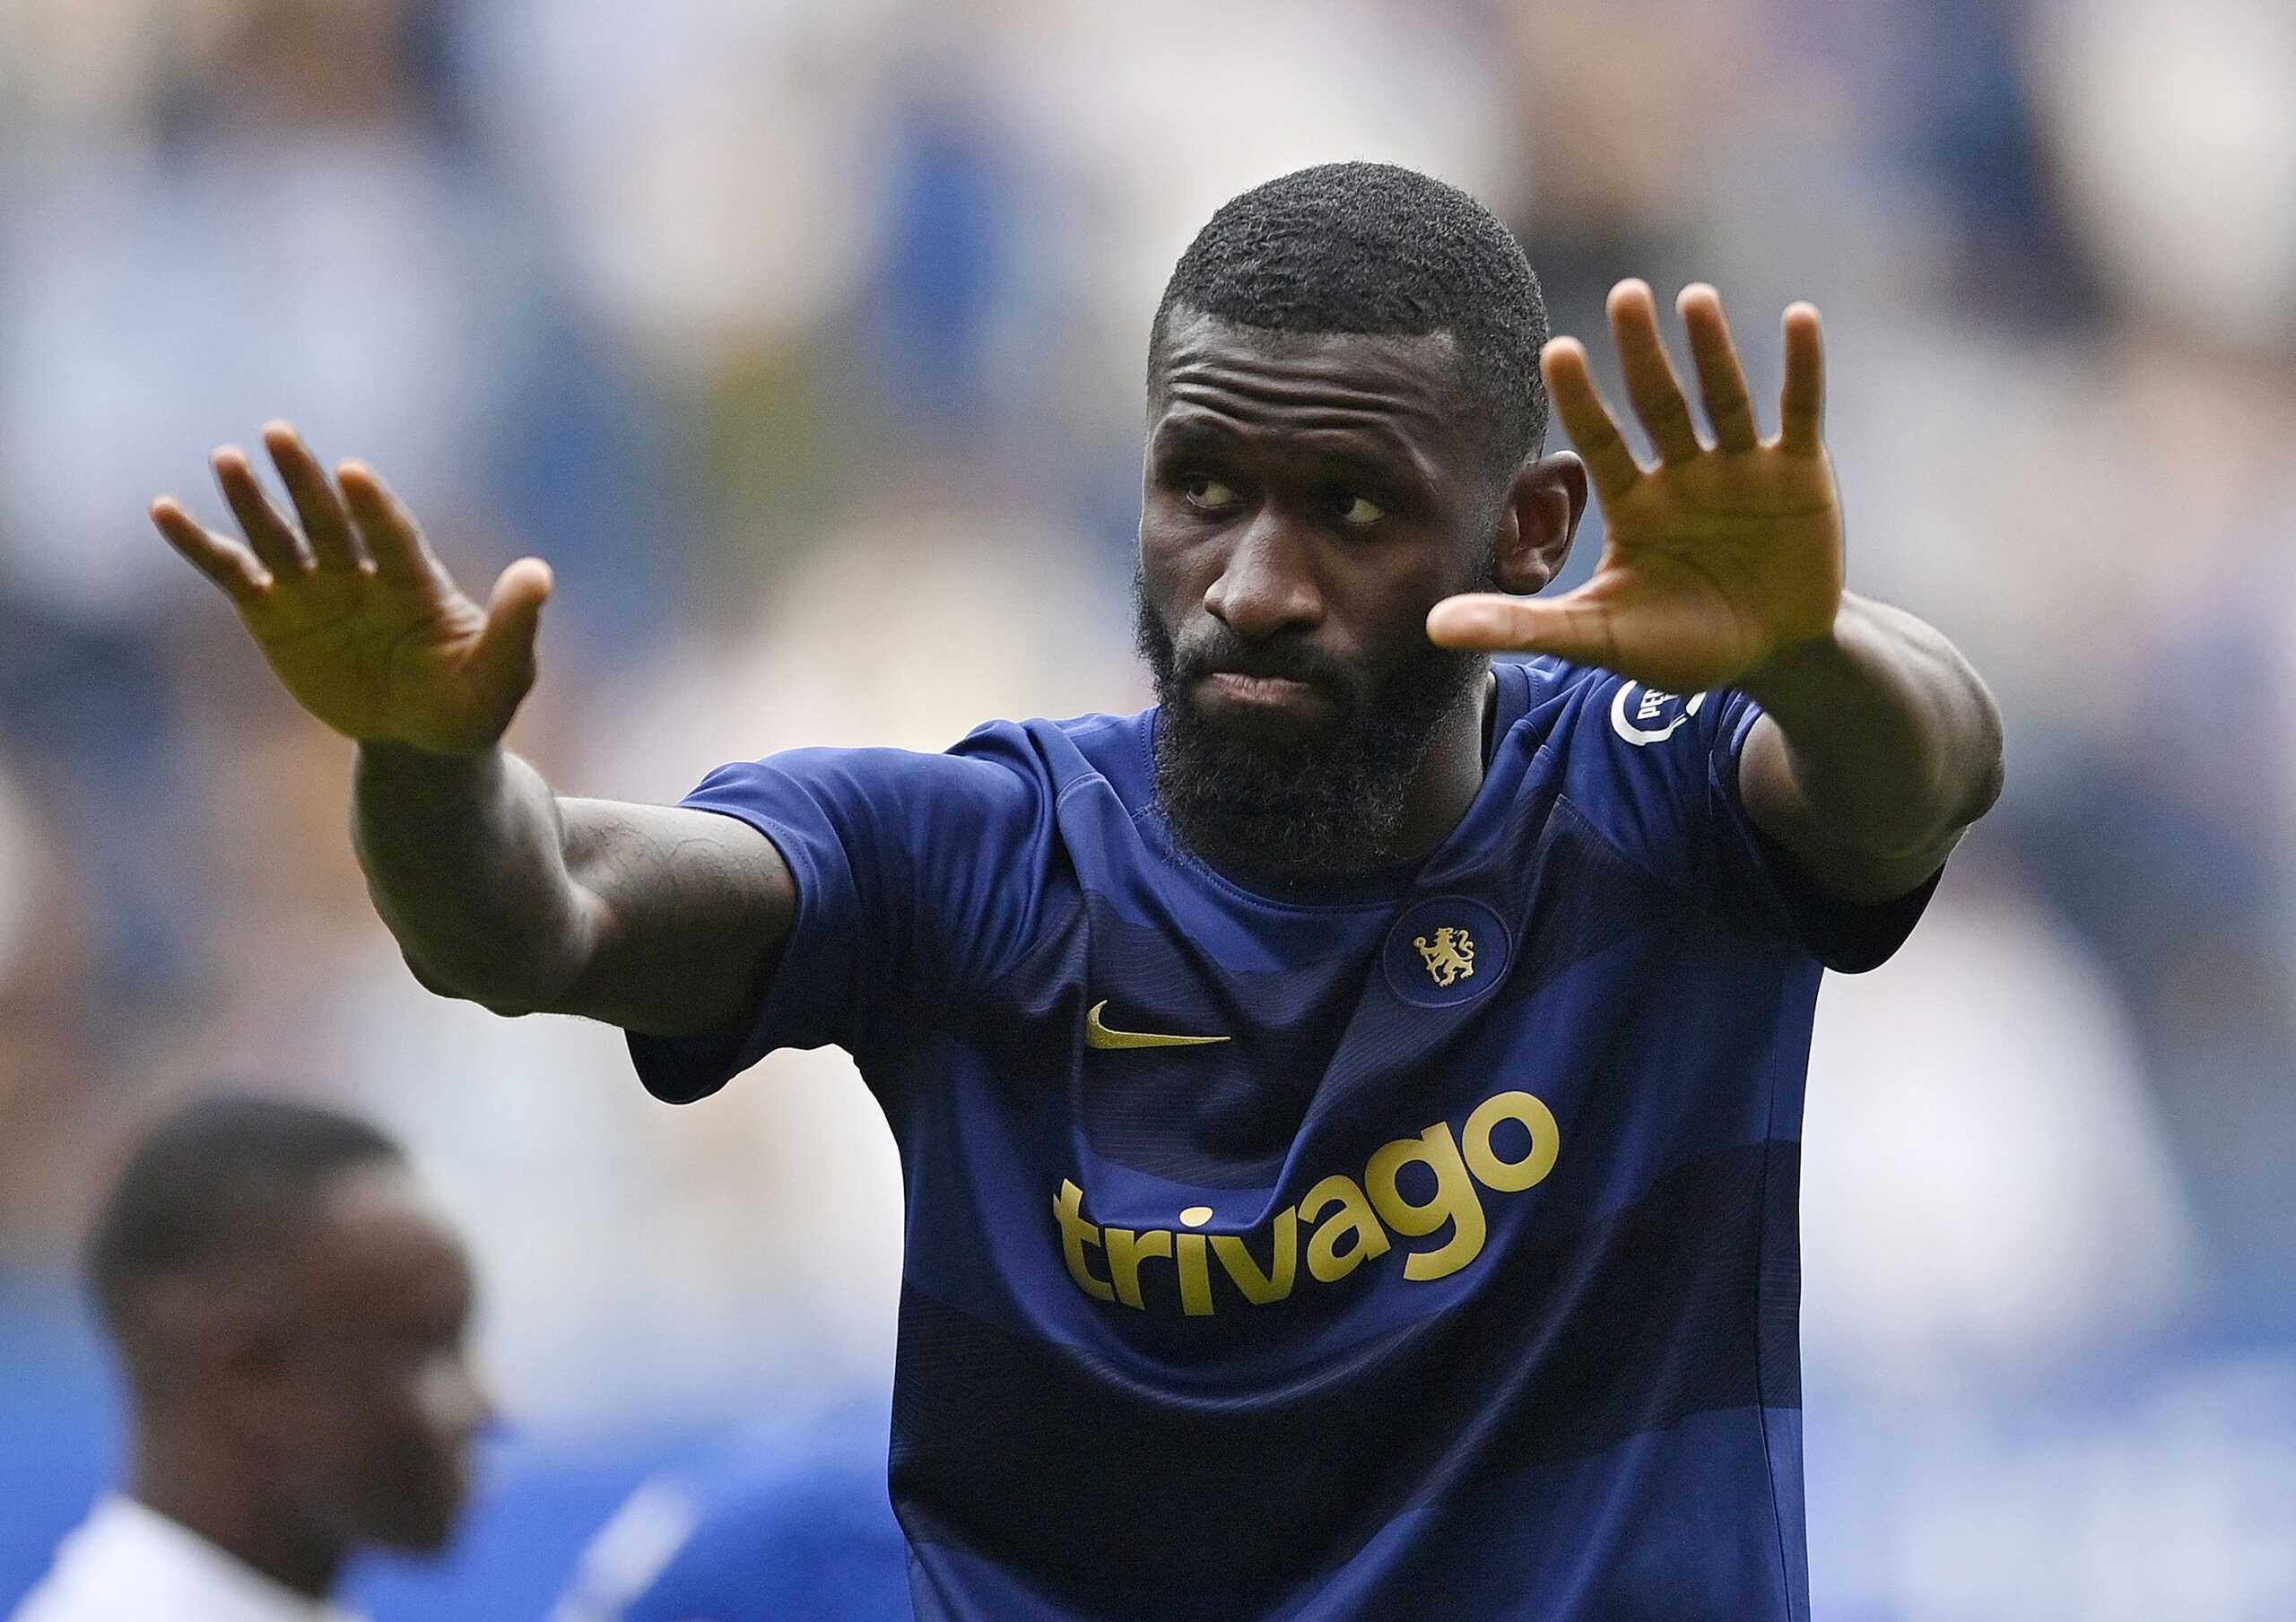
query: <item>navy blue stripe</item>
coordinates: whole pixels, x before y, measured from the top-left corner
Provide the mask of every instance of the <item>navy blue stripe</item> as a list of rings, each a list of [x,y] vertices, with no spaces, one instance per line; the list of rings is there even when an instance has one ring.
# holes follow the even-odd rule
[[[892,1489],[913,1538],[959,1543],[1068,1602],[1110,1615],[1233,1617],[1270,1606],[1300,1583],[1338,1567],[1402,1510],[1438,1498],[1447,1505],[1442,1536],[1465,1549],[1506,1548],[1507,1527],[1483,1524],[1478,1500],[1503,1501],[1497,1481],[1528,1464],[1593,1454],[1703,1410],[1799,1404],[1792,1300],[1798,1285],[1791,1240],[1798,1146],[1775,1141],[1723,1150],[1670,1172],[1631,1208],[1593,1228],[1489,1255],[1475,1295],[1378,1347],[1353,1346],[1329,1366],[1248,1398],[1152,1391],[1099,1371],[1073,1353],[998,1329],[912,1289],[903,1292],[894,1428]],[[1717,1503],[1716,1515],[1769,1514],[1767,1502]]]

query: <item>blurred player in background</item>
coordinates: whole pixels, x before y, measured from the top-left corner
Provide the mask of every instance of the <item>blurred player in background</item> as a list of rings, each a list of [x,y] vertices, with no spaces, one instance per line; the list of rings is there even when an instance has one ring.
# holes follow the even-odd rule
[[[219,1096],[193,1105],[157,1126],[136,1149],[102,1207],[89,1250],[89,1274],[101,1317],[125,1366],[132,1410],[129,1478],[61,1546],[54,1569],[13,1613],[13,1622],[314,1622],[348,1616],[328,1601],[348,1557],[364,1546],[434,1552],[446,1544],[471,1488],[472,1449],[490,1410],[465,1358],[474,1283],[461,1243],[422,1198],[396,1145],[367,1123],[326,1109],[264,1098]]]
[[[911,1616],[907,1545],[886,1494],[885,1459],[890,1415],[881,1401],[841,1409],[795,1426],[759,1433],[691,1466],[663,1473],[642,1485],[596,1536],[552,1622],[779,1622],[785,1618],[834,1618],[836,1622],[908,1622]]]
[[[891,1482],[924,1618],[1787,1618],[1806,1615],[1796,1347],[1798,1126],[1820,969],[1876,966],[1912,929],[1955,842],[1999,791],[1999,720],[1981,682],[1934,629],[1844,592],[1841,507],[1822,437],[1823,350],[1814,309],[1787,310],[1779,432],[1765,439],[1717,294],[1693,286],[1679,300],[1711,438],[1700,434],[1642,283],[1615,289],[1610,324],[1655,463],[1637,459],[1572,340],[1555,341],[1523,250],[1472,198],[1408,170],[1341,163],[1287,175],[1225,204],[1180,258],[1151,326],[1138,627],[1161,703],[1143,716],[987,725],[946,755],[807,750],[720,770],[677,809],[560,798],[500,740],[530,684],[547,568],[514,564],[483,609],[458,592],[406,513],[363,464],[326,472],[285,424],[265,436],[300,525],[274,507],[236,449],[214,460],[245,545],[159,502],[160,529],[230,598],[288,690],[358,745],[355,834],[377,905],[425,984],[506,1012],[575,1012],[625,1027],[645,1085],[672,1101],[701,1098],[777,1045],[852,1051],[899,1141],[909,1202]],[[1561,568],[1592,482],[1608,526],[1594,578],[1560,601],[1528,602]],[[1549,393],[1581,454],[1543,454]]]

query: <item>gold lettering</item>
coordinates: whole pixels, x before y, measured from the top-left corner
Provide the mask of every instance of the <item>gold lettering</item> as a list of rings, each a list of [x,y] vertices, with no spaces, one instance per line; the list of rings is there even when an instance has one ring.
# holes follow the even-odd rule
[[[1171,1258],[1173,1234],[1168,1230],[1152,1230],[1137,1235],[1132,1230],[1108,1226],[1103,1230],[1115,1297],[1129,1307],[1145,1309],[1138,1278],[1138,1264],[1145,1259]]]
[[[1523,1091],[1508,1091],[1489,1097],[1470,1115],[1462,1132],[1462,1149],[1466,1165],[1482,1183],[1498,1192],[1521,1192],[1540,1183],[1552,1168],[1559,1152],[1559,1127],[1550,1110],[1537,1097]],[[1509,1119],[1521,1122],[1528,1131],[1529,1149],[1521,1159],[1510,1162],[1500,1159],[1492,1147],[1492,1133],[1498,1122]]]
[[[1176,1262],[1184,1312],[1187,1315],[1211,1315],[1214,1309],[1209,1279],[1205,1235],[1200,1233],[1180,1233],[1176,1236],[1178,1249]]]
[[[1362,1191],[1351,1177],[1335,1173],[1315,1184],[1299,1203],[1300,1219],[1312,1223],[1323,1208],[1335,1201],[1342,1206],[1339,1213],[1311,1233],[1307,1262],[1311,1276],[1322,1282],[1332,1282],[1345,1277],[1365,1260],[1385,1254],[1390,1245]],[[1356,1241],[1344,1253],[1337,1250],[1339,1238],[1352,1232]]]
[[[1379,1216],[1399,1235],[1417,1236],[1433,1233],[1449,1222],[1452,1236],[1439,1248],[1409,1253],[1403,1271],[1407,1280],[1430,1280],[1448,1276],[1474,1262],[1487,1237],[1485,1219],[1475,1187],[1448,1123],[1438,1122],[1414,1139],[1396,1140],[1375,1151],[1366,1168],[1365,1186]],[[1403,1167],[1414,1163],[1426,1165],[1435,1174],[1435,1196],[1424,1204],[1412,1204],[1400,1194],[1397,1177]]]
[[[1293,1287],[1296,1273],[1298,1216],[1294,1208],[1285,1208],[1273,1219],[1273,1248],[1269,1271],[1263,1274],[1240,1236],[1211,1235],[1211,1248],[1248,1303],[1263,1305],[1287,1297]]]
[[[1053,1206],[1061,1231],[1064,1256],[1073,1279],[1089,1296],[1100,1300],[1109,1300],[1113,1293],[1109,1284],[1092,1275],[1084,1254],[1085,1245],[1100,1246],[1101,1241],[1099,1228],[1080,1217],[1083,1192],[1072,1182],[1065,1178]]]
[[[1083,1191],[1065,1178],[1053,1202],[1066,1267],[1079,1287],[1093,1298],[1146,1310],[1139,1269],[1146,1260],[1171,1260],[1182,1310],[1189,1316],[1212,1316],[1217,1309],[1209,1259],[1214,1256],[1246,1303],[1261,1305],[1289,1298],[1298,1280],[1304,1227],[1306,1272],[1319,1282],[1336,1282],[1393,1248],[1394,1241],[1448,1234],[1439,1245],[1405,1253],[1403,1277],[1419,1282],[1448,1277],[1473,1263],[1488,1244],[1488,1221],[1480,1190],[1512,1193],[1530,1189],[1548,1177],[1560,1158],[1560,1126],[1547,1105],[1528,1091],[1510,1090],[1488,1097],[1471,1112],[1456,1136],[1448,1123],[1438,1122],[1417,1135],[1387,1142],[1372,1154],[1359,1182],[1341,1173],[1326,1176],[1270,1220],[1268,1262],[1262,1268],[1247,1236],[1097,1226],[1083,1217]],[[1526,1129],[1526,1146],[1518,1158],[1503,1158],[1495,1140],[1500,1125],[1512,1120]],[[1406,1167],[1425,1166],[1434,1185],[1427,1200],[1414,1202],[1402,1193]],[[1092,1272],[1087,1247],[1102,1250],[1109,1271],[1105,1280]],[[1210,1207],[1189,1207],[1182,1217],[1208,1222]]]

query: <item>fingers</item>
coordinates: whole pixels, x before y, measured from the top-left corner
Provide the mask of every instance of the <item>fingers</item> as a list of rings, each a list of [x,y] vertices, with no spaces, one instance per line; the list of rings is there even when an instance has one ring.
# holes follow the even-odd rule
[[[1700,386],[1705,411],[1718,448],[1726,452],[1750,452],[1759,446],[1759,431],[1749,389],[1717,291],[1709,284],[1694,283],[1683,289],[1676,306],[1683,321]]]
[[[317,568],[324,571],[361,569],[364,564],[344,503],[325,470],[290,424],[274,421],[264,428],[264,441],[293,503]]]
[[[380,577],[394,584],[413,585],[431,577],[437,567],[413,517],[370,469],[360,462],[344,462],[337,471],[341,491],[359,535]]]
[[[514,561],[499,577],[488,602],[486,624],[473,655],[474,662],[504,685],[523,693],[534,679],[535,642],[541,612],[552,587],[552,574],[543,560],[529,557]]]
[[[1785,376],[1781,396],[1781,447],[1788,451],[1813,455],[1822,447],[1824,389],[1822,340],[1819,312],[1808,302],[1796,302],[1784,312]]]
[[[253,605],[273,584],[273,576],[247,548],[201,525],[170,496],[154,500],[149,512],[156,527],[172,547],[239,606]]]
[[[300,538],[274,508],[262,489],[245,454],[236,447],[223,447],[212,455],[211,466],[221,491],[256,556],[274,576],[297,577],[311,568],[310,557]]]
[[[1688,461],[1702,453],[1697,426],[1667,353],[1648,284],[1631,278],[1614,286],[1606,307],[1631,398],[1665,465]],[[1762,444],[1745,376],[1718,294],[1710,285],[1695,283],[1684,288],[1676,303],[1688,335],[1705,412],[1719,450],[1749,453]],[[1581,346],[1559,339],[1546,351],[1549,388],[1605,499],[1614,499],[1641,472],[1595,389]],[[1785,370],[1779,447],[1793,454],[1814,454],[1822,447],[1824,384],[1822,328],[1815,307],[1798,301],[1784,313]]]
[[[1630,278],[1613,288],[1606,307],[1630,397],[1663,463],[1671,464],[1693,459],[1703,450],[1680,383],[1668,356],[1659,328],[1651,291],[1646,282]]]
[[[451,586],[409,512],[365,464],[346,461],[332,479],[292,427],[275,421],[263,430],[265,444],[303,527],[300,534],[265,492],[250,461],[237,447],[222,447],[211,458],[218,485],[247,539],[246,548],[199,525],[172,497],[153,503],[152,519],[169,542],[226,593],[245,605],[280,581],[310,578],[314,572],[368,575],[396,585]],[[537,593],[529,576],[520,592],[533,594],[535,609],[547,591],[547,570]]]
[[[1535,601],[1487,593],[1448,597],[1430,611],[1426,628],[1431,640],[1443,646],[1500,652],[1525,652],[1553,655],[1576,663],[1608,665],[1614,663],[1615,646],[1607,610],[1576,593],[1554,600]]]
[[[1542,368],[1554,408],[1587,468],[1599,495],[1605,503],[1615,503],[1640,479],[1642,471],[1596,388],[1584,346],[1570,337],[1551,341],[1542,353]]]

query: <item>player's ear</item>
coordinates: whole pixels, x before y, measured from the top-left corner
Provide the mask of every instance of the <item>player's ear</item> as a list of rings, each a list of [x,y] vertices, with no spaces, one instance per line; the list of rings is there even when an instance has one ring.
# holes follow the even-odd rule
[[[303,1422],[300,1409],[291,1401],[292,1365],[286,1329],[275,1315],[246,1302],[216,1303],[200,1314],[191,1355],[199,1371],[203,1402],[239,1436],[283,1444],[291,1442],[293,1427]]]
[[[1573,453],[1559,452],[1527,460],[1516,473],[1500,517],[1500,531],[1495,539],[1496,583],[1503,592],[1530,595],[1544,588],[1563,568],[1589,493],[1584,464]]]

